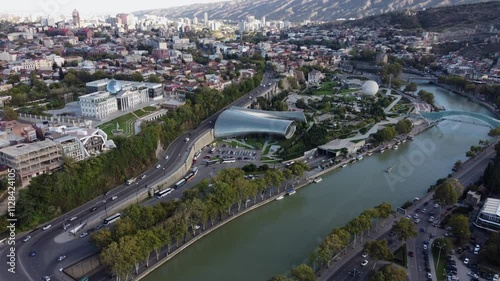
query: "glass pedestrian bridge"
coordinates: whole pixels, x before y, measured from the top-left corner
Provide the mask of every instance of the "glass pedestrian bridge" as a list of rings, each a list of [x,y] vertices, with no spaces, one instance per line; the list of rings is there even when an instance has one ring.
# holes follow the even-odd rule
[[[420,112],[419,115],[428,120],[435,121],[448,120],[453,121],[462,122],[462,120],[455,120],[450,117],[458,117],[463,116],[473,118],[481,122],[480,123],[470,122],[466,122],[479,125],[487,125],[488,127],[495,128],[500,127],[500,120],[489,116],[473,112],[463,111],[455,111],[451,111],[429,112]]]

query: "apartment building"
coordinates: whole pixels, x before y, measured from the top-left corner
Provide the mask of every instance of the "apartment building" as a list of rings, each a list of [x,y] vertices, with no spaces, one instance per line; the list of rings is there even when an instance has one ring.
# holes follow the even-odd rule
[[[475,225],[484,229],[498,232],[500,229],[500,199],[491,198],[487,198],[483,206],[478,215],[476,220]]]
[[[38,142],[30,143],[25,143],[0,149],[0,164],[7,166],[16,170],[16,175],[20,181],[22,186],[27,185],[32,178],[44,174],[49,173],[54,170],[60,168],[63,164],[62,152],[60,146],[52,140],[46,140]]]

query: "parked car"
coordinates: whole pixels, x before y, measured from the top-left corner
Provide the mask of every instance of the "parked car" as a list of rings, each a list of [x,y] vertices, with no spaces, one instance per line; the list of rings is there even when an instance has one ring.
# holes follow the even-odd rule
[[[361,266],[366,266],[368,264],[368,260],[365,260],[361,262]]]
[[[49,229],[51,227],[50,223],[49,225],[47,225],[42,228],[44,231]]]
[[[88,232],[84,232],[80,234],[80,238],[82,238],[88,235]]]
[[[23,240],[23,242],[26,242],[31,239],[31,236],[27,235],[29,236],[26,236]]]
[[[363,253],[362,256],[362,258],[367,258],[368,257],[368,253]]]
[[[57,260],[59,262],[60,262],[66,258],[66,256],[64,255],[62,255],[58,257]]]

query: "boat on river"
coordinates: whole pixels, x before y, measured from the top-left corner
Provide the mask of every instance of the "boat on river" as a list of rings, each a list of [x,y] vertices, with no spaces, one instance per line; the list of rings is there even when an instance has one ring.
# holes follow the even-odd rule
[[[296,193],[296,190],[294,189],[290,189],[287,191],[287,195],[292,195]]]
[[[285,198],[283,197],[285,196],[281,195],[280,196],[275,199],[277,200],[281,200]]]
[[[343,164],[341,167],[343,168],[347,166],[347,164]]]
[[[372,152],[368,152],[367,155],[367,156],[371,156],[373,153]]]
[[[396,145],[392,148],[395,150],[396,150],[400,147],[397,145]]]
[[[314,183],[318,183],[322,181],[322,178],[320,177],[316,177],[313,181]]]
[[[358,160],[362,160],[363,158],[362,154],[361,156],[360,154],[359,157],[358,155],[356,159]]]
[[[382,148],[378,151],[381,153],[382,153],[386,150],[383,148]]]

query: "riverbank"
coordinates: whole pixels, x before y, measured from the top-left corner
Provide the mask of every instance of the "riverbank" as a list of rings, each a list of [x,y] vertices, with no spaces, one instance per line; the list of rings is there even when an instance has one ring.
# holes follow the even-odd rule
[[[500,118],[500,113],[496,110],[494,106],[493,106],[489,103],[478,99],[462,91],[457,90],[452,87],[448,85],[435,82],[431,82],[429,83],[439,87],[451,92],[459,95],[469,100],[486,108],[498,118]]]

